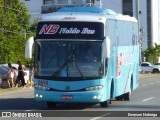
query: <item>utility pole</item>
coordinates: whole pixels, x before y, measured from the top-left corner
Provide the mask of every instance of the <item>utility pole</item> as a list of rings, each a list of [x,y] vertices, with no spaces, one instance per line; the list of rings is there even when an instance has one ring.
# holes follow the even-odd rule
[[[138,40],[140,44],[140,63],[142,63],[142,46],[143,42],[142,44],[141,32],[141,28],[140,25],[141,27],[140,20],[140,15],[141,13],[139,7],[139,0],[136,0],[136,14],[137,12],[136,17],[138,21]]]
[[[139,0],[136,0],[136,4],[137,10],[136,8],[137,12],[136,10],[137,16],[136,15],[138,22],[138,34],[140,37],[140,17],[139,4]]]

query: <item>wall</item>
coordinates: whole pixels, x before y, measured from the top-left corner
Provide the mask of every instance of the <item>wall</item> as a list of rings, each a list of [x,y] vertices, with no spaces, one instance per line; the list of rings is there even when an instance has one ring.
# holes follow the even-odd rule
[[[43,4],[43,0],[20,0],[20,2],[24,2],[26,7],[29,9],[29,13],[31,16],[31,20],[30,18],[31,22],[35,19],[36,19],[40,18],[41,14],[41,8]]]

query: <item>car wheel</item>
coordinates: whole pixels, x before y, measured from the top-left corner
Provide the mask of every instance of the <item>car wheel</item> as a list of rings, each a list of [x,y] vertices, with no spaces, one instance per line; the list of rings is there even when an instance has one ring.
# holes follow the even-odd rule
[[[153,73],[159,73],[159,70],[157,69],[153,69]]]

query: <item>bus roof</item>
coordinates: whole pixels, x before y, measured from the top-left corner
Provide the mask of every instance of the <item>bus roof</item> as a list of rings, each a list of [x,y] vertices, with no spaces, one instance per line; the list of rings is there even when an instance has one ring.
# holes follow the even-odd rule
[[[127,16],[129,15],[124,15],[118,14],[113,11],[109,9],[94,7],[72,7],[68,8],[62,8],[57,11],[57,12],[45,14],[42,16],[40,21],[82,21],[99,22],[105,22],[107,18],[108,19],[112,19],[128,21],[137,22],[137,20],[133,17]]]

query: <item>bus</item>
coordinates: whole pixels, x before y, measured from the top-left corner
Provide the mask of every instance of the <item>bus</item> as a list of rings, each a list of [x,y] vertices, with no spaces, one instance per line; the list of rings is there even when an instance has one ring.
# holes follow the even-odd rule
[[[109,9],[95,7],[91,6],[92,7],[80,7],[62,8],[53,13],[44,14],[39,21],[37,26],[36,37],[28,40],[26,44],[26,58],[32,58],[32,46],[34,42],[34,96],[37,101],[46,101],[48,108],[52,108],[61,103],[99,103],[101,107],[108,107],[112,99],[121,100],[130,100],[131,92],[138,87],[139,71],[139,65],[140,47],[138,37],[138,21],[134,17],[118,14]]]

